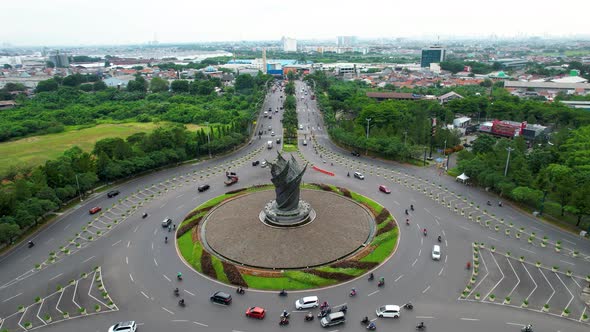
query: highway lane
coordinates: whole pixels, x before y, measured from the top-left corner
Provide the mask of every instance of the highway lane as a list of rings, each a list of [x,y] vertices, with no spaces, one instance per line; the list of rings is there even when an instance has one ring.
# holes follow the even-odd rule
[[[434,325],[439,330],[468,331],[477,328],[483,331],[500,329],[519,330],[506,322],[526,322],[534,317],[540,331],[564,330],[581,331],[580,325],[552,317],[493,305],[457,302],[456,298],[469,276],[464,269],[464,263],[470,255],[470,242],[481,230],[472,228],[467,230],[446,221],[458,218],[454,213],[406,187],[390,185],[393,193],[387,196],[376,191],[382,179],[370,176],[364,181],[347,178],[344,174],[331,177],[309,170],[304,179],[305,182],[328,182],[344,186],[373,197],[384,204],[400,221],[400,246],[396,254],[375,272],[376,276],[386,276],[387,287],[380,289],[362,277],[343,286],[300,293],[292,293],[286,298],[280,298],[273,293],[248,291],[244,296],[234,295],[234,304],[229,308],[213,305],[208,302],[208,295],[215,290],[224,289],[234,294],[233,288],[210,281],[190,271],[178,258],[171,243],[164,244],[163,237],[168,233],[158,223],[168,215],[178,222],[194,206],[225,191],[221,184],[224,176],[222,172],[189,186],[178,187],[150,202],[144,207],[151,212],[148,220],[131,220],[118,226],[117,231],[95,242],[83,252],[101,253],[85,263],[81,254],[70,256],[75,262],[65,261],[63,265],[74,266],[81,269],[99,265],[103,266],[106,284],[122,311],[61,323],[45,329],[75,330],[83,323],[103,331],[111,322],[132,318],[142,323],[140,330],[153,331],[159,329],[186,330],[188,325],[193,330],[275,331],[278,317],[283,308],[292,310],[294,299],[305,294],[317,294],[332,304],[348,303],[350,322],[336,329],[344,331],[360,329],[357,320],[364,315],[374,316],[374,309],[379,305],[387,303],[400,304],[410,299],[417,305],[413,312],[402,312],[402,320],[378,320],[379,328],[411,329],[418,320],[424,320],[431,329]],[[250,166],[249,160],[235,169],[240,177],[239,186],[268,182],[268,170]],[[443,245],[443,260],[434,263],[429,257],[431,246],[435,240],[433,232],[444,231],[450,245]],[[249,305],[263,305],[269,310],[269,317],[263,322],[246,319],[242,313]],[[294,313],[291,330],[320,330],[318,322],[306,323]],[[189,306],[183,309],[178,308],[172,289],[178,284]],[[421,207],[411,215],[411,226],[404,225],[403,208],[413,203]],[[202,194],[196,194],[195,185],[205,182],[212,184],[211,190]],[[274,157],[275,150],[263,150],[250,160]],[[307,159],[319,158],[313,152],[313,148],[305,149],[300,145]],[[182,271],[185,278],[182,282],[174,281],[175,271]],[[348,297],[349,287],[355,287],[360,293],[354,298]],[[419,231],[418,224],[431,230],[425,239]],[[265,142],[262,138],[260,144],[253,143],[249,151],[262,147]],[[50,269],[43,274],[47,280],[56,275]],[[170,175],[186,174],[185,170]],[[59,262],[51,268],[60,268]]]

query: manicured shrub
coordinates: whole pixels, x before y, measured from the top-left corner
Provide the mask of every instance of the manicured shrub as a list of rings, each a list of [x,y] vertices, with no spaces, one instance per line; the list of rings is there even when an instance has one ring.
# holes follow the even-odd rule
[[[367,270],[375,267],[380,264],[376,262],[364,262],[353,260],[345,260],[330,265],[330,267],[337,268],[350,268],[363,269]]]
[[[187,232],[191,230],[193,228],[197,226],[202,219],[202,215],[201,217],[197,217],[193,220],[179,227],[177,231],[177,238],[179,238]]]
[[[382,234],[390,231],[394,229],[394,225],[393,222],[387,222],[386,225],[378,230],[375,236],[377,237],[378,236]]]
[[[375,219],[375,222],[378,224],[382,223],[384,221],[390,216],[390,212],[385,208],[384,207],[380,213],[379,213]]]
[[[206,275],[214,279],[217,279],[217,275],[212,263],[211,257],[209,253],[203,249],[201,257],[201,262],[202,272]]]
[[[327,272],[314,269],[304,269],[303,272],[315,275],[325,279],[330,279],[340,281],[346,281],[354,278],[354,276],[352,275],[347,274],[338,272]]]
[[[345,197],[352,198],[351,192],[347,189],[342,187],[339,187],[339,189]]]
[[[226,276],[230,283],[239,286],[243,287],[247,287],[248,286],[241,274],[235,265],[224,261],[222,261],[224,272]]]
[[[225,192],[227,193],[225,194],[234,194],[239,193],[248,189],[249,188],[243,187],[245,188],[240,188]]]

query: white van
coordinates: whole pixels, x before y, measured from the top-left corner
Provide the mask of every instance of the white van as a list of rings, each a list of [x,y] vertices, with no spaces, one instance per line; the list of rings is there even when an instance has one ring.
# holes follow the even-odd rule
[[[435,260],[440,260],[441,254],[440,246],[439,245],[435,245],[433,246],[432,255],[432,259]]]

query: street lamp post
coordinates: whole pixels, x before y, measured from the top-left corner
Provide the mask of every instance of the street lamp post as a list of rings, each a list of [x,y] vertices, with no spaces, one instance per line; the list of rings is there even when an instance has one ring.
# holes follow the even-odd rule
[[[76,181],[79,195],[80,201],[81,202],[83,201],[81,192],[78,178],[78,174],[75,174]]]
[[[370,121],[373,119],[369,118],[366,118],[367,124],[366,139],[367,137],[366,151],[366,155],[368,155],[368,145],[369,131],[369,127]]]
[[[423,165],[426,166],[426,158],[427,152],[427,148],[425,145],[424,150],[424,154]]]
[[[407,131],[408,130],[404,131],[404,146],[408,145],[407,144]]]
[[[210,130],[209,123],[207,122],[205,123],[208,128],[207,132],[208,144],[208,150],[209,158],[213,157],[211,156],[210,143]]]
[[[504,176],[507,176],[507,174],[509,163],[511,151],[515,150],[514,149],[510,147],[509,147],[505,149],[509,152],[508,153],[505,169]]]

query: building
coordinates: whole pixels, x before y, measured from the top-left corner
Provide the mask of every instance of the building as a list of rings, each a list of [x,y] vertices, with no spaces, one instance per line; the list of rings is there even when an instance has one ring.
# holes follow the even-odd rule
[[[429,68],[431,63],[439,63],[444,61],[446,56],[446,49],[439,45],[435,45],[430,47],[426,49],[422,49],[421,56],[421,67],[425,68]]]
[[[526,59],[498,59],[493,62],[496,62],[500,64],[501,68],[506,69],[520,69],[525,68],[528,62]]]
[[[358,39],[354,36],[338,36],[337,39],[337,45],[339,48],[344,47],[350,47],[356,44],[357,40]]]
[[[590,93],[590,83],[567,83],[545,82],[537,82],[515,81],[504,81],[504,87],[508,89],[521,89],[526,90],[528,89],[536,91],[550,91],[572,93],[585,94]]]
[[[49,57],[49,61],[53,62],[56,68],[64,68],[69,67],[69,59],[68,55],[63,53],[59,53],[59,51],[54,52],[56,53],[50,55]]]
[[[572,108],[574,108],[588,110],[590,111],[590,101],[559,101],[562,103]]]
[[[286,52],[296,52],[297,50],[297,40],[293,38],[285,37],[283,37],[282,40],[283,51]]]
[[[387,92],[367,92],[366,95],[367,97],[376,99],[377,101],[390,100],[418,100],[422,98],[420,97],[422,96],[410,93]]]
[[[463,99],[464,97],[457,93],[453,91],[451,91],[438,97],[437,98],[441,104],[444,104],[454,99]]]
[[[8,100],[4,101],[0,101],[0,110],[8,109],[13,108],[16,106],[16,102],[12,100]]]

